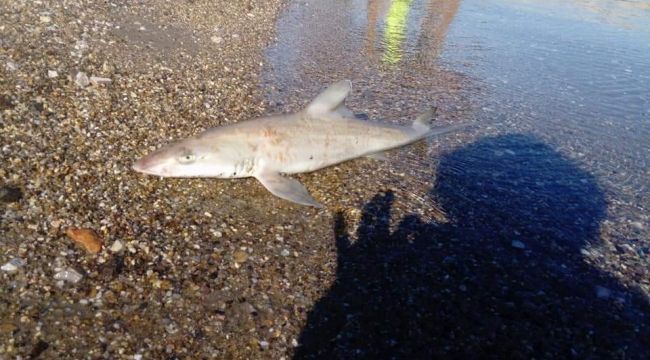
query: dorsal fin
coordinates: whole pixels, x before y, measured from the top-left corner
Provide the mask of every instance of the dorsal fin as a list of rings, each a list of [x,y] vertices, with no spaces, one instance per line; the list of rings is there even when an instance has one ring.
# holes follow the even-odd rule
[[[351,81],[347,80],[341,80],[329,86],[327,89],[322,92],[307,106],[306,111],[311,116],[323,115],[333,111],[339,107],[344,101],[351,89]]]

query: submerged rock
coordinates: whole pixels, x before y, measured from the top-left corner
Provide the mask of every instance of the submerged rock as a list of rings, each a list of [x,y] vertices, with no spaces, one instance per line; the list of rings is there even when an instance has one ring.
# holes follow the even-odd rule
[[[608,299],[611,295],[611,290],[602,286],[596,286],[595,290],[596,292],[596,296],[600,299]]]
[[[511,242],[511,246],[514,248],[519,249],[525,249],[526,247],[525,243],[522,242],[518,240],[514,240]]]

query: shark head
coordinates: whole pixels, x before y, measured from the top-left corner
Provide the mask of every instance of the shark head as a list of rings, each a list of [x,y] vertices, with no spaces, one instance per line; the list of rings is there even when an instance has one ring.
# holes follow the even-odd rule
[[[162,148],[140,159],[134,163],[133,168],[137,172],[164,177],[233,177],[236,162],[227,152],[221,151],[216,147],[201,141],[196,138],[190,138]]]

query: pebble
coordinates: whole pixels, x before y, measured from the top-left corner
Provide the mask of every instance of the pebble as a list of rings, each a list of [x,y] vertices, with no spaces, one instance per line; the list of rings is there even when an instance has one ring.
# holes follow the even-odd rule
[[[611,295],[611,290],[605,287],[601,286],[596,286],[595,290],[596,292],[596,296],[600,299],[608,299]]]
[[[20,258],[14,258],[8,262],[0,267],[1,270],[8,272],[13,272],[17,271],[20,267],[24,266],[25,262],[25,261]]]
[[[286,257],[290,255],[290,251],[286,249],[283,249],[281,253],[281,257],[282,256]]]
[[[51,18],[48,16],[43,15],[39,17],[40,21],[40,22],[44,23],[48,23],[51,22]]]
[[[64,222],[64,221],[60,219],[55,219],[57,220],[52,220],[50,223],[51,227],[55,229],[59,229]]]
[[[17,64],[11,61],[7,61],[6,64],[6,69],[9,71],[13,71],[17,70],[18,67]]]
[[[67,268],[56,272],[53,279],[72,283],[74,284],[79,282],[83,277],[80,273],[75,270],[71,268]]]
[[[111,83],[113,81],[109,78],[92,76],[90,78],[90,82],[96,85],[107,84]]]
[[[514,248],[519,249],[525,249],[526,247],[526,245],[522,242],[518,240],[514,240],[511,242],[511,246]]]
[[[638,221],[635,221],[630,223],[632,227],[638,230],[644,230],[645,228],[644,224],[642,222]]]
[[[90,81],[87,75],[83,72],[78,72],[76,76],[75,77],[75,83],[79,86],[83,88],[88,86],[90,83]]]
[[[54,78],[58,77],[58,72],[55,70],[48,70],[47,74],[48,76],[48,78]]]
[[[266,350],[268,349],[270,344],[268,343],[270,342],[264,341],[260,341],[259,344],[262,350]]]
[[[236,263],[242,263],[246,262],[248,258],[248,254],[245,251],[241,250],[236,250],[233,255],[234,259]]]
[[[17,326],[13,323],[9,322],[4,322],[0,324],[0,334],[10,334],[17,330]]]
[[[66,230],[66,235],[72,239],[76,243],[84,248],[88,253],[95,254],[101,250],[103,243],[102,239],[96,234],[94,230],[86,228],[70,228]]]
[[[117,240],[111,245],[110,250],[111,252],[116,253],[117,253],[123,250],[124,246],[122,242],[119,240]]]
[[[216,36],[216,35],[211,37],[211,41],[216,44],[221,44],[219,43],[223,42],[223,38],[220,36]]]
[[[23,196],[22,192],[20,188],[8,186],[3,186],[5,187],[0,188],[0,201],[4,203],[11,203],[19,201],[22,197]]]

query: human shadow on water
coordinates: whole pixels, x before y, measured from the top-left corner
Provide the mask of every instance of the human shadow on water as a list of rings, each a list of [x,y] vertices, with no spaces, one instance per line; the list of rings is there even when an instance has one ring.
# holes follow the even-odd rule
[[[374,358],[422,359],[427,358],[596,358],[611,359],[650,358],[649,308],[646,299],[634,290],[627,289],[610,276],[587,264],[582,252],[599,241],[599,227],[607,212],[604,197],[595,179],[541,141],[527,135],[509,135],[483,139],[442,157],[432,195],[446,209],[450,222],[443,224],[422,222],[416,215],[403,217],[393,232],[389,227],[393,193],[379,194],[365,206],[354,243],[342,215],[336,217],[335,231],[338,254],[337,278],[332,287],[310,312],[294,357],[331,359]]]

